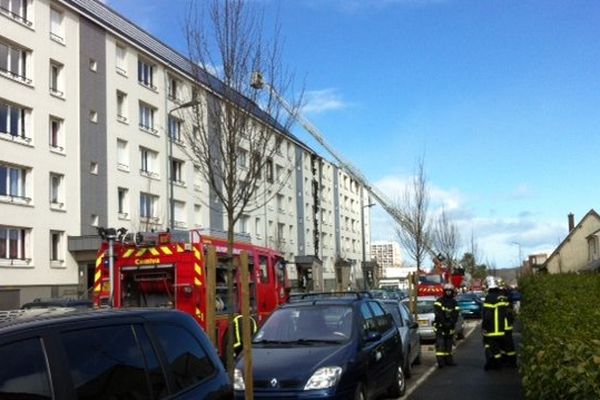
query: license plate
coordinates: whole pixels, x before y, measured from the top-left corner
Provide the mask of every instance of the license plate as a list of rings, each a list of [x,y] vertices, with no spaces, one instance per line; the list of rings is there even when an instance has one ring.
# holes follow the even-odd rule
[[[420,326],[428,326],[429,324],[429,320],[419,320],[418,322]]]

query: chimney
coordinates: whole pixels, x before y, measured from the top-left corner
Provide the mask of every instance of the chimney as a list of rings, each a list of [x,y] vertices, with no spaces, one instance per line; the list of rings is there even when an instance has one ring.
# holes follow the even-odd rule
[[[568,224],[569,232],[571,232],[574,228],[575,224],[574,223],[574,215],[573,213],[569,213],[568,216]]]

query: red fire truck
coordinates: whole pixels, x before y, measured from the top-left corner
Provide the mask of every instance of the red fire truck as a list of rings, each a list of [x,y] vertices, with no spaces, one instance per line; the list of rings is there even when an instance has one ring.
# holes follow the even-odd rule
[[[206,329],[206,309],[208,289],[206,283],[207,270],[206,266],[207,246],[215,246],[217,255],[215,296],[216,302],[216,326],[219,350],[224,351],[224,338],[227,327],[227,313],[240,314],[241,302],[238,289],[240,278],[239,270],[234,278],[234,310],[228,310],[226,306],[227,292],[226,272],[227,266],[227,240],[205,236],[197,230],[170,233],[143,232],[132,235],[118,234],[113,236],[111,251],[111,240],[104,239],[97,254],[94,287],[94,301],[96,306],[106,306],[110,305],[111,289],[110,268],[112,251],[113,277],[112,306],[117,308],[138,307],[170,307],[189,313]],[[290,286],[283,257],[274,250],[237,241],[234,246],[234,257],[239,257],[242,251],[248,252],[249,266],[250,309],[259,324],[279,305],[288,301]]]
[[[440,254],[432,256],[434,267],[431,272],[419,271],[419,282],[417,286],[417,290],[418,296],[434,296],[439,297],[444,294],[443,285],[447,283],[452,283],[457,290],[462,284],[464,277],[464,273],[461,268],[454,269],[451,273],[444,263],[444,257]]]

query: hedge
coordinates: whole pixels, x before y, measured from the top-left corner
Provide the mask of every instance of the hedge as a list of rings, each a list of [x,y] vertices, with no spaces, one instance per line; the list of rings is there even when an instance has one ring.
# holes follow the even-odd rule
[[[526,399],[566,399],[579,400],[600,399],[600,275],[556,274],[558,275],[536,275],[523,278],[518,283],[523,296],[519,317],[522,327],[522,345],[519,355],[519,367]]]

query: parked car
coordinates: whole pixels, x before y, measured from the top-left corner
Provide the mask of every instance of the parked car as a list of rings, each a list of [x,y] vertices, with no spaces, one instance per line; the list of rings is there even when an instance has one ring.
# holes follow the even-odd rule
[[[401,336],[403,353],[403,362],[405,374],[409,378],[411,375],[412,365],[420,363],[421,354],[420,337],[418,330],[419,326],[404,303],[394,300],[383,300],[384,307],[393,317]]]
[[[91,300],[83,299],[61,298],[50,298],[44,299],[40,298],[36,298],[31,302],[26,303],[22,305],[21,309],[47,308],[58,307],[83,308],[93,308],[93,303]]]
[[[483,302],[478,294],[474,293],[464,293],[458,295],[456,300],[460,309],[461,314],[466,318],[468,317],[473,318],[481,318],[483,307]]]
[[[0,398],[21,399],[171,399],[231,399],[233,395],[231,384],[214,348],[193,318],[187,314],[173,310],[142,309],[136,310],[76,310],[64,308],[0,311],[0,358],[5,368],[0,368]]]
[[[419,328],[418,330],[420,335],[421,341],[430,341],[435,339],[435,332],[433,324],[435,318],[434,309],[434,303],[437,298],[432,296],[419,296],[417,299],[416,309],[417,307],[417,319],[419,324]],[[464,336],[464,319],[459,312],[455,330],[455,334],[458,339],[462,339]],[[404,301],[408,303],[408,300]]]
[[[406,386],[400,335],[391,315],[385,312],[383,305],[367,293],[346,292],[335,294],[312,294],[298,297],[274,311],[255,335],[252,342],[254,399],[367,399],[384,394],[395,398],[404,394]],[[234,376],[235,399],[244,399],[244,355],[238,358]]]

